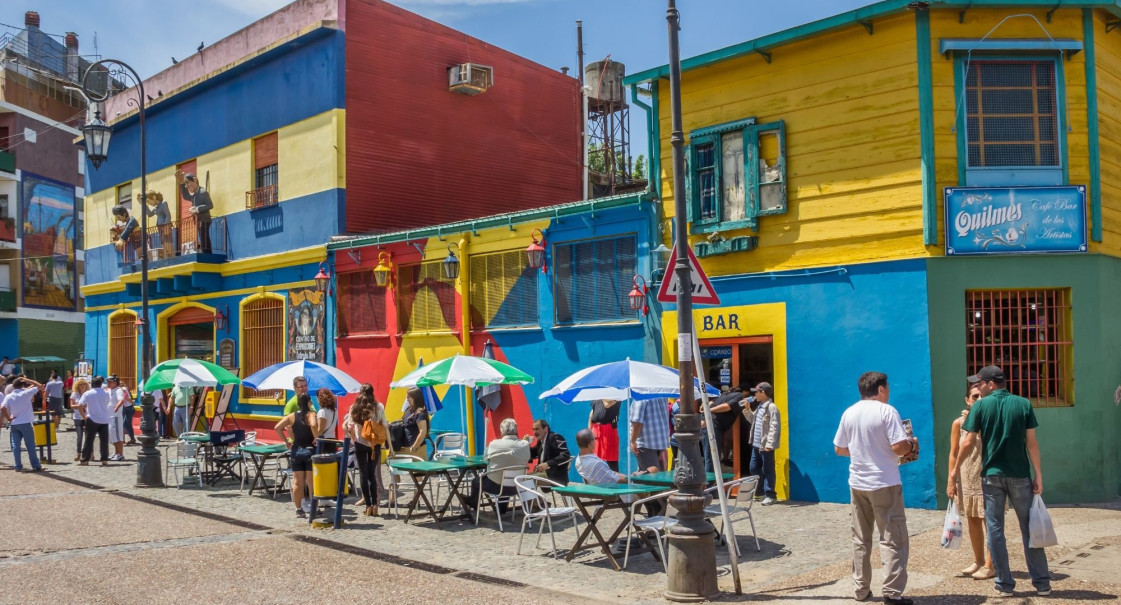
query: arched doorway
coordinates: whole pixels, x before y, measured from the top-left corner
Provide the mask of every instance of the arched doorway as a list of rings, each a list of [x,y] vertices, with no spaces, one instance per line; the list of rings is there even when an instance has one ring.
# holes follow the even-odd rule
[[[166,355],[166,359],[176,359],[186,357],[214,362],[215,341],[214,316],[213,311],[200,307],[185,307],[166,319],[166,323],[170,338],[167,341],[168,350]]]

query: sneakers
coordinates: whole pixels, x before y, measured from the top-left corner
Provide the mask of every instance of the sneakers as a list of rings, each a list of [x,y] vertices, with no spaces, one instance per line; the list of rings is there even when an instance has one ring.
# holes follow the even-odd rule
[[[761,501],[761,505],[764,506],[768,506],[773,504],[777,502],[777,500],[771,497],[767,496]]]
[[[110,461],[124,461],[125,459],[123,455],[119,454],[114,454],[107,459]]]
[[[297,510],[296,508],[296,517],[299,518],[306,518],[306,513],[302,508],[298,508]]]
[[[1000,597],[1013,597],[1014,593],[1010,591],[1004,591],[998,587],[994,587],[995,596]]]
[[[893,598],[884,596],[882,602],[895,605],[913,605],[913,600],[905,597]]]
[[[1037,593],[1038,596],[1048,596],[1051,594],[1051,590],[1049,587],[1048,589],[1038,590]]]

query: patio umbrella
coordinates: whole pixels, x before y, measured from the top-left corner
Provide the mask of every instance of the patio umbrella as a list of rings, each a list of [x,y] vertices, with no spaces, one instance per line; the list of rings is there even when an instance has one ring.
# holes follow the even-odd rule
[[[603,399],[623,400],[630,399],[638,400],[679,397],[679,370],[660,365],[628,360],[603,364],[583,369],[564,379],[553,388],[542,393],[539,398],[555,397],[565,403]],[[719,395],[719,391],[710,385],[705,385],[710,395]],[[695,395],[700,397],[700,382],[694,378]]]
[[[426,365],[390,384],[394,388],[411,387],[415,386],[422,387],[441,385],[458,385],[472,387],[500,384],[527,384],[535,382],[530,375],[507,364],[491,359],[456,354],[456,356]]]
[[[498,408],[502,401],[501,394],[501,386],[496,384],[485,386],[476,389],[475,394],[476,401],[486,409],[492,412]],[[493,349],[492,341],[487,340],[483,347],[482,358],[492,360],[496,359]]]
[[[220,366],[209,362],[188,358],[165,361],[154,367],[150,375],[143,385],[143,390],[150,393],[156,390],[178,387],[211,387],[219,385],[236,384],[240,382],[237,376]]]
[[[302,377],[306,379],[309,391],[313,393],[321,388],[326,388],[336,395],[359,392],[361,385],[358,381],[339,369],[325,364],[306,360],[299,360],[274,364],[257,372],[241,381],[245,386],[259,390],[291,390],[294,377]]]
[[[431,415],[444,408],[441,400],[436,392],[434,387],[429,386],[422,389],[422,394],[427,412]],[[422,358],[418,360],[418,369],[424,366]]]

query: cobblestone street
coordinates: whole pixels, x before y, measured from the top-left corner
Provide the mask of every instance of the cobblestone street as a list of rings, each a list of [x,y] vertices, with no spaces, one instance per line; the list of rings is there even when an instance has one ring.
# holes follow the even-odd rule
[[[462,521],[402,523],[383,506],[380,518],[358,517],[347,504],[343,530],[313,529],[295,515],[288,495],[245,494],[232,479],[211,487],[148,489],[134,487],[136,448],[126,448],[126,462],[80,467],[71,462],[75,433],[63,430],[53,463],[44,474],[14,473],[5,434],[0,459],[0,511],[9,530],[0,535],[0,600],[7,603],[130,602],[142,597],[157,602],[305,602],[344,598],[364,602],[599,602],[660,602],[665,580],[661,565],[649,554],[634,555],[624,571],[615,573],[601,554],[587,549],[568,564],[526,539],[521,557],[516,554],[520,521],[499,534],[493,513],[477,527]],[[785,503],[753,509],[762,551],[756,553],[746,520],[735,525],[743,552],[740,566],[745,595],[734,596],[726,549],[717,547],[720,584],[727,600],[850,602],[848,506],[834,504]],[[1085,551],[1101,558],[1121,545],[1121,506],[1053,508],[1061,546],[1048,551],[1055,580],[1050,602],[1117,601],[1120,574],[1082,572],[1070,554]],[[991,584],[952,576],[969,561],[967,551],[945,552],[938,547],[942,511],[907,510],[912,539],[909,594],[935,603],[981,603],[992,590]],[[1009,551],[1022,596],[1031,584],[1024,580],[1022,554],[1014,545]],[[570,525],[558,526],[557,545],[564,550],[576,540]],[[1015,530],[1009,532],[1010,546],[1020,540]],[[43,582],[45,576],[68,580]]]

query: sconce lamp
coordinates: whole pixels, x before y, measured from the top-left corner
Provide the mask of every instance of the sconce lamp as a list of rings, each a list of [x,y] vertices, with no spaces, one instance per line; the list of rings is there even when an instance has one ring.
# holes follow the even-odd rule
[[[224,314],[222,309],[216,309],[214,317],[214,326],[216,331],[225,331],[228,329],[229,313],[228,305]]]
[[[632,281],[634,286],[628,296],[631,311],[641,311],[643,317],[647,316],[648,312],[647,297],[648,289],[644,278],[636,274]]]
[[[326,265],[326,262],[321,262],[318,273],[314,277],[317,290],[321,292],[327,292],[329,288],[331,277],[330,272]]]
[[[378,265],[373,269],[374,278],[376,285],[384,287],[391,284],[393,275],[393,269],[390,255],[383,251],[379,253]]]
[[[447,279],[453,281],[458,278],[460,271],[460,262],[459,260],[452,251],[452,246],[456,246],[458,250],[458,245],[453,242],[448,244],[448,255],[444,260],[442,264],[443,275]]]
[[[534,229],[531,233],[532,242],[526,249],[529,268],[540,268],[544,274],[547,270],[545,263],[546,249],[545,245],[546,243],[541,229]],[[541,235],[539,240],[534,234]]]

